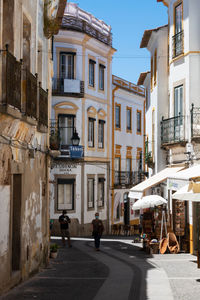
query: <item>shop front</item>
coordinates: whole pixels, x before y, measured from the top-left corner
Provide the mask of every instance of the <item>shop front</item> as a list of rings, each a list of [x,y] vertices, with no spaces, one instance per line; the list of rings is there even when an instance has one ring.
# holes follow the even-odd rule
[[[200,165],[195,165],[176,174],[168,178],[168,189],[170,197],[170,212],[172,220],[173,229],[177,237],[180,242],[181,249],[192,254],[196,254],[199,246],[200,207],[199,200],[200,202],[200,193],[195,193],[193,189],[193,183],[195,184],[195,188],[198,184],[194,181],[199,180],[200,174]]]

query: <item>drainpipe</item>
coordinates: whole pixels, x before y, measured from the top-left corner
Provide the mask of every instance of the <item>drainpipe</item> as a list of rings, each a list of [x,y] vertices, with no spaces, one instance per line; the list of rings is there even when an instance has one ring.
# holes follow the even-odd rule
[[[114,136],[115,132],[115,92],[120,88],[116,86],[113,90],[112,88],[112,154],[111,171],[111,224],[115,223],[114,222],[114,162],[115,140]]]

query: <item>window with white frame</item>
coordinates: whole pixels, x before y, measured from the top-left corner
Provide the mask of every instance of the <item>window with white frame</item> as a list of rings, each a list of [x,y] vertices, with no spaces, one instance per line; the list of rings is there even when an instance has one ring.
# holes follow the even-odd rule
[[[74,208],[74,189],[75,179],[69,179],[59,178],[57,181],[57,206],[58,210],[62,210],[64,209],[69,210],[73,210]]]
[[[94,208],[94,181],[95,183],[94,178],[88,178],[87,182],[88,192],[88,208],[90,209]]]
[[[71,52],[61,52],[60,55],[60,77],[64,79],[74,79],[74,59],[75,53]]]
[[[94,133],[95,123],[95,119],[91,118],[89,118],[88,121],[88,147],[89,147],[93,148],[94,146]]]
[[[95,66],[96,62],[94,60],[90,59],[89,60],[89,86],[94,87],[95,85]]]
[[[104,147],[104,127],[105,121],[103,120],[99,120],[98,133],[98,148],[103,149]]]
[[[104,205],[105,189],[105,178],[103,177],[101,178],[99,178],[98,181],[98,205],[99,207],[103,207]]]
[[[104,74],[105,66],[101,64],[99,64],[99,90],[102,90],[103,92],[104,88],[104,80],[105,82],[104,78]]]

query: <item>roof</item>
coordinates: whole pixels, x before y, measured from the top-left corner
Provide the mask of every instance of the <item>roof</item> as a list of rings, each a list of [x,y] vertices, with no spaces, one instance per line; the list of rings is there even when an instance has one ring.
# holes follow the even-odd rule
[[[140,76],[138,80],[137,85],[143,85],[147,75],[148,74],[151,72],[149,71],[141,73],[140,72]]]
[[[166,0],[157,0],[157,2],[163,2],[164,5],[168,7],[168,4]]]
[[[112,81],[113,85],[114,85],[120,88],[136,94],[140,96],[146,97],[145,96],[145,88],[141,87],[139,87],[139,86],[135,84],[125,80],[121,78],[114,75],[112,75]]]
[[[130,189],[129,193],[129,197],[132,198],[138,199],[142,197],[144,192],[148,189],[159,184],[160,183],[164,181],[169,177],[181,170],[184,167],[167,167],[161,171],[144,181]]]
[[[169,25],[164,25],[157,28],[148,30],[146,30],[144,32],[140,46],[140,48],[145,48],[147,47],[152,34],[152,32],[156,32],[163,28],[167,27]]]

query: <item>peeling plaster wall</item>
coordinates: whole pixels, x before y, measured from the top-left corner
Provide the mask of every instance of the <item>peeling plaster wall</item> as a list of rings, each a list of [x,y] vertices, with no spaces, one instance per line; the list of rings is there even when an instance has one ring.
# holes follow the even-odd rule
[[[0,185],[0,229],[1,227],[0,234],[0,257],[4,256],[9,247],[9,226],[5,226],[5,224],[9,224],[10,220],[10,200],[9,202],[10,196],[10,186]]]

